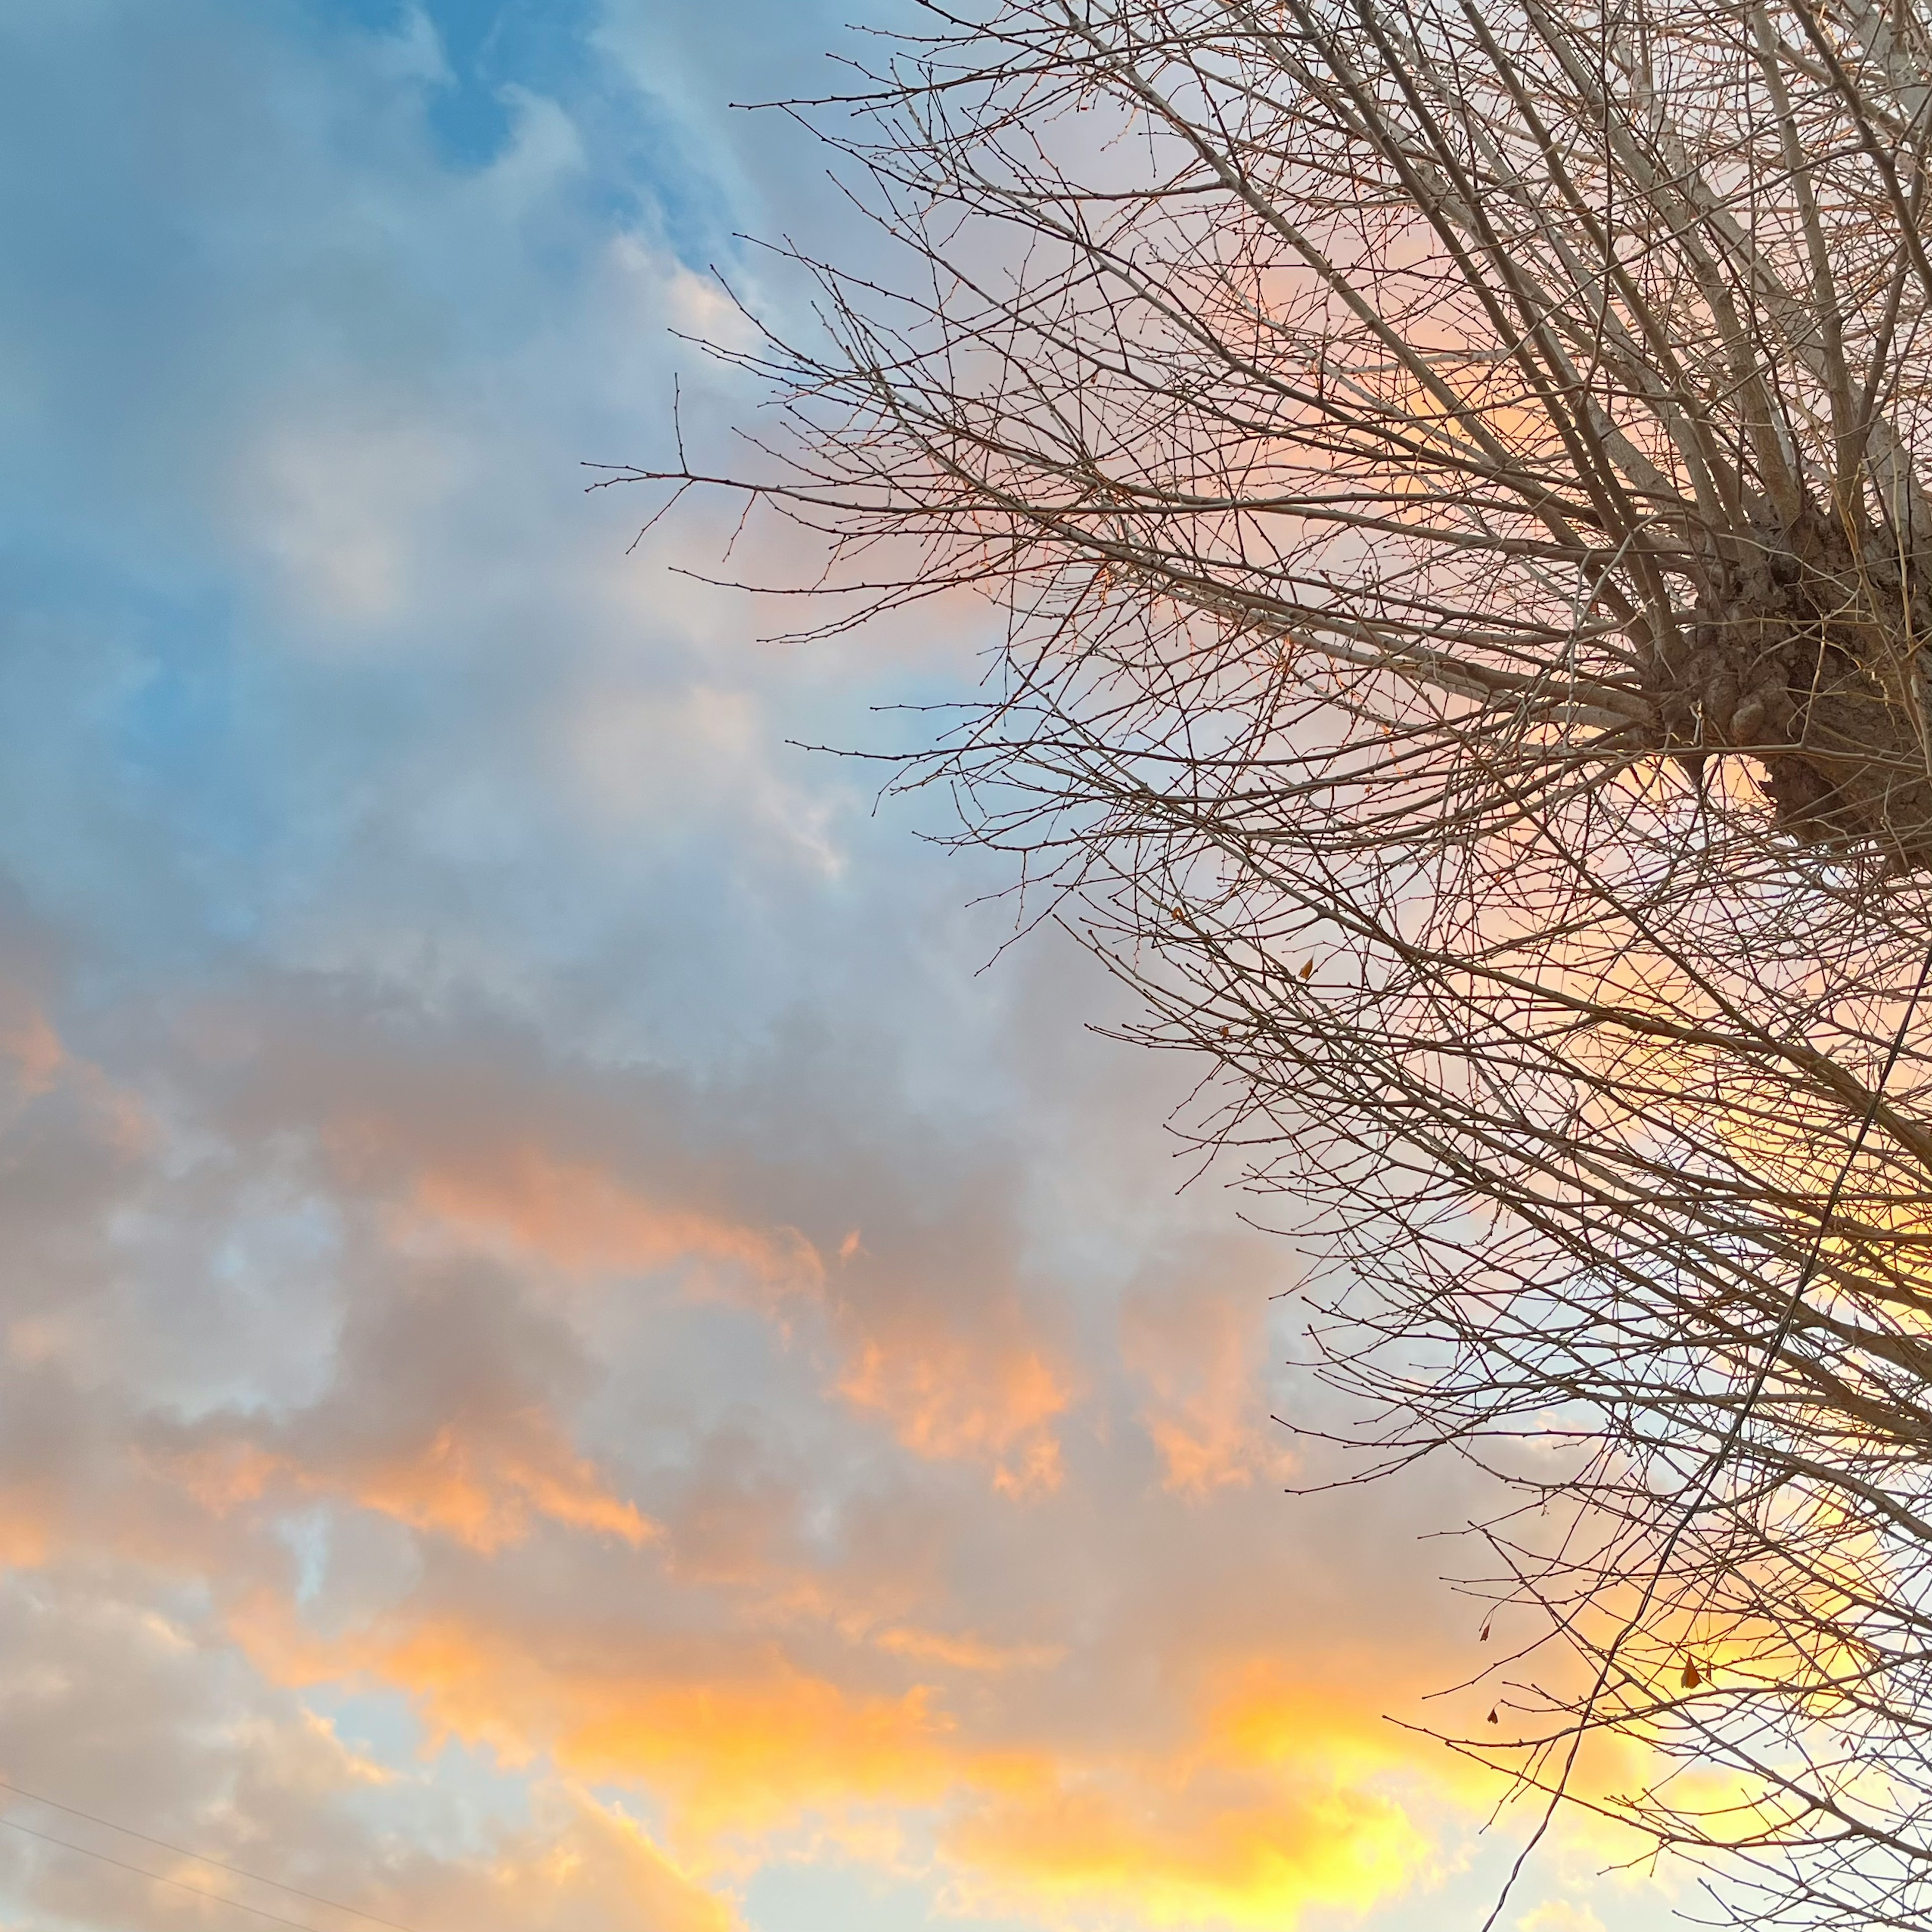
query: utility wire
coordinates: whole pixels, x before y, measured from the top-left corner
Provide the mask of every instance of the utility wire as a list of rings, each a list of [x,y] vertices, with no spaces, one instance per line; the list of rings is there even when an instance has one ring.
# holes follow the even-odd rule
[[[0,1816],[0,1826],[58,1848],[87,1856],[155,1882],[168,1885],[207,1900],[224,1904],[298,1932],[315,1932],[315,1928],[232,1897],[148,1870],[93,1849],[61,1839]]]
[[[412,1928],[362,1910],[206,1856],[32,1792],[0,1778],[1,1790],[254,1882],[396,1932],[413,1932]],[[0,1814],[0,1825],[58,1847],[100,1860],[121,1869],[226,1904],[302,1932],[313,1932],[313,1928],[246,1903],[227,1894],[214,1892],[139,1868],[90,1847],[57,1838]]]

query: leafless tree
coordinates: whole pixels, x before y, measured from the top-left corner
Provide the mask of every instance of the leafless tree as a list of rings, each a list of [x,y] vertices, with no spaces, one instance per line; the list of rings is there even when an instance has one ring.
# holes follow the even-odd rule
[[[1507,1490],[1483,1538],[1502,1660],[1450,1742],[1730,1875],[1712,1908],[1856,1927],[1932,1925],[1932,1022],[1920,1006],[1932,931],[1932,496],[1931,38],[1908,0],[992,0],[981,13],[928,6],[918,34],[884,41],[846,100],[818,114],[897,270],[815,262],[822,333],[741,355],[779,391],[772,464],[732,485],[829,536],[860,616],[974,586],[1006,614],[994,682],[908,782],[953,783],[974,838],[1013,850],[1146,1002],[1145,1038],[1216,1063],[1202,1132],[1256,1189],[1292,1196],[1321,1232],[1310,1335],[1384,1468],[1432,1453],[1468,1458]],[[1644,1770],[1612,1793],[1592,1754],[1634,1744]]]

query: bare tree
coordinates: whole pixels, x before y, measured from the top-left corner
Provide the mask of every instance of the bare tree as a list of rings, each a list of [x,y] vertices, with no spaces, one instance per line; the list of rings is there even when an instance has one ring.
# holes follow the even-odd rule
[[[756,497],[831,537],[857,614],[976,586],[1008,614],[994,686],[907,782],[955,784],[973,837],[1014,850],[1148,1004],[1147,1040],[1213,1057],[1219,1076],[1198,1130],[1258,1188],[1319,1209],[1313,1335],[1322,1373],[1352,1400],[1379,1469],[1436,1452],[1469,1459],[1507,1490],[1483,1537],[1500,1635],[1526,1633],[1453,1742],[1539,1792],[1566,1791],[1731,1876],[1718,1898],[1796,1924],[1932,1925],[1932,1022],[1918,1007],[1932,934],[1931,448],[1932,38],[1904,0],[992,0],[884,50],[826,126],[904,271],[894,280],[817,262],[823,337],[742,357],[776,382],[785,423]],[[1642,1747],[1636,1789],[1610,1795],[1576,1752],[1600,1733]]]

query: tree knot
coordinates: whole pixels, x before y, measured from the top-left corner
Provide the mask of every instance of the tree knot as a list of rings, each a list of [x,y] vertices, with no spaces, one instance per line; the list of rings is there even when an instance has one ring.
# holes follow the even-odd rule
[[[1932,865],[1932,738],[1928,738],[1928,638],[1932,637],[1932,607],[1888,532],[1873,526],[1853,529],[1809,507],[1789,523],[1757,519],[1712,549],[1694,608],[1678,616],[1678,640],[1654,657],[1653,694],[1664,746],[1700,764],[1706,754],[1742,754],[1755,761],[1779,827],[1804,843],[1843,848],[1876,847],[1898,872]]]

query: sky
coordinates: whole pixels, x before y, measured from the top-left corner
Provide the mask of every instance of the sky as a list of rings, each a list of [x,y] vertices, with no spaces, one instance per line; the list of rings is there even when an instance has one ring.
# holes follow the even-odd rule
[[[696,444],[727,452],[761,394],[689,344],[742,328],[722,288],[782,324],[802,297],[746,235],[867,246],[805,134],[730,104],[835,86],[851,0],[0,0],[0,1927],[17,1932],[196,1932],[284,1923],[322,1932],[890,1932],[1478,1928],[1529,1820],[1488,1820],[1495,1786],[1402,1724],[1476,1723],[1496,1684],[1429,1701],[1480,1667],[1478,1606],[1437,1582],[1470,1502],[1447,1471],[1338,1496],[1286,1494],[1319,1472],[1271,1416],[1318,1413],[1292,1355],[1300,1262],[1167,1130],[1198,1070],[1102,1037],[1123,996],[1051,929],[1018,943],[999,865],[946,850],[944,800],[880,800],[878,768],[797,748],[904,745],[917,705],[970,695],[990,620],[950,606],[828,642],[773,642],[789,614],[701,582],[730,535],[728,506],[692,504],[634,543],[654,504],[581,466],[666,458],[674,382]],[[1544,1846],[1502,1922],[1516,1932],[1628,1932],[1690,1894],[1618,1864],[1633,1848],[1568,1828]],[[791,581],[811,559],[775,544],[739,565]]]

